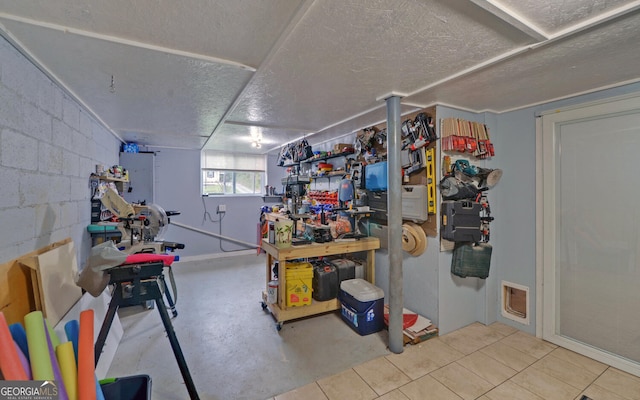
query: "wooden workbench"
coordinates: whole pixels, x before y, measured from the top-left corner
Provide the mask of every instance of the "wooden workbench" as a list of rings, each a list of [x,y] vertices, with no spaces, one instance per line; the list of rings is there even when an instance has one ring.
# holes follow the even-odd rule
[[[266,262],[266,284],[271,280],[271,265],[277,260],[279,265],[278,270],[278,288],[277,303],[268,304],[266,290],[262,295],[264,309],[268,307],[276,320],[278,331],[282,326],[282,322],[340,309],[340,303],[338,299],[333,299],[326,301],[317,301],[313,299],[310,305],[286,307],[286,285],[285,278],[286,264],[288,260],[362,252],[367,252],[364,278],[375,285],[375,250],[380,248],[379,238],[367,237],[354,241],[319,243],[312,243],[307,245],[293,246],[285,248],[279,248],[263,239],[261,248],[267,253]]]

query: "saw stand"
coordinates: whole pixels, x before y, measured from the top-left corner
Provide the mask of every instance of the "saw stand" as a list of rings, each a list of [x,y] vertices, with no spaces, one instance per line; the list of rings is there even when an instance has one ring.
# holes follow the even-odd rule
[[[177,315],[172,298],[167,288],[163,273],[164,262],[153,262],[140,264],[126,264],[107,270],[110,275],[110,284],[115,285],[113,295],[95,345],[95,360],[96,366],[102,352],[106,338],[118,308],[121,306],[142,305],[148,301],[155,301],[172,348],[191,400],[200,400],[174,330],[166,307],[163,300],[163,291],[175,317]]]

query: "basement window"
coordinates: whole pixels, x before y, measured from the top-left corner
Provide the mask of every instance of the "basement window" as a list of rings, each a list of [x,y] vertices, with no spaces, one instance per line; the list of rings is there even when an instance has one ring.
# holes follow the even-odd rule
[[[262,195],[265,179],[265,169],[266,163],[265,156],[261,155],[243,154],[234,154],[222,153],[204,150],[201,156],[201,193],[203,196],[216,195]]]

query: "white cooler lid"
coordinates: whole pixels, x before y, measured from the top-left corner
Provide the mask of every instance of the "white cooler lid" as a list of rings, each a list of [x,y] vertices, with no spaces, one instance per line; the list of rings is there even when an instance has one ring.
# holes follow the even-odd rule
[[[369,302],[384,298],[384,291],[380,288],[363,279],[357,278],[342,281],[340,284],[340,289],[354,297],[357,300],[361,302]]]

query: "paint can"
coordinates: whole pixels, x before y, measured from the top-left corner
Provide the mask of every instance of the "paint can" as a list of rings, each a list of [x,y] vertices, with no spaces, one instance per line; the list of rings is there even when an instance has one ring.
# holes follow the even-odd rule
[[[267,303],[272,304],[277,303],[278,282],[277,280],[273,280],[268,282],[267,291]]]

